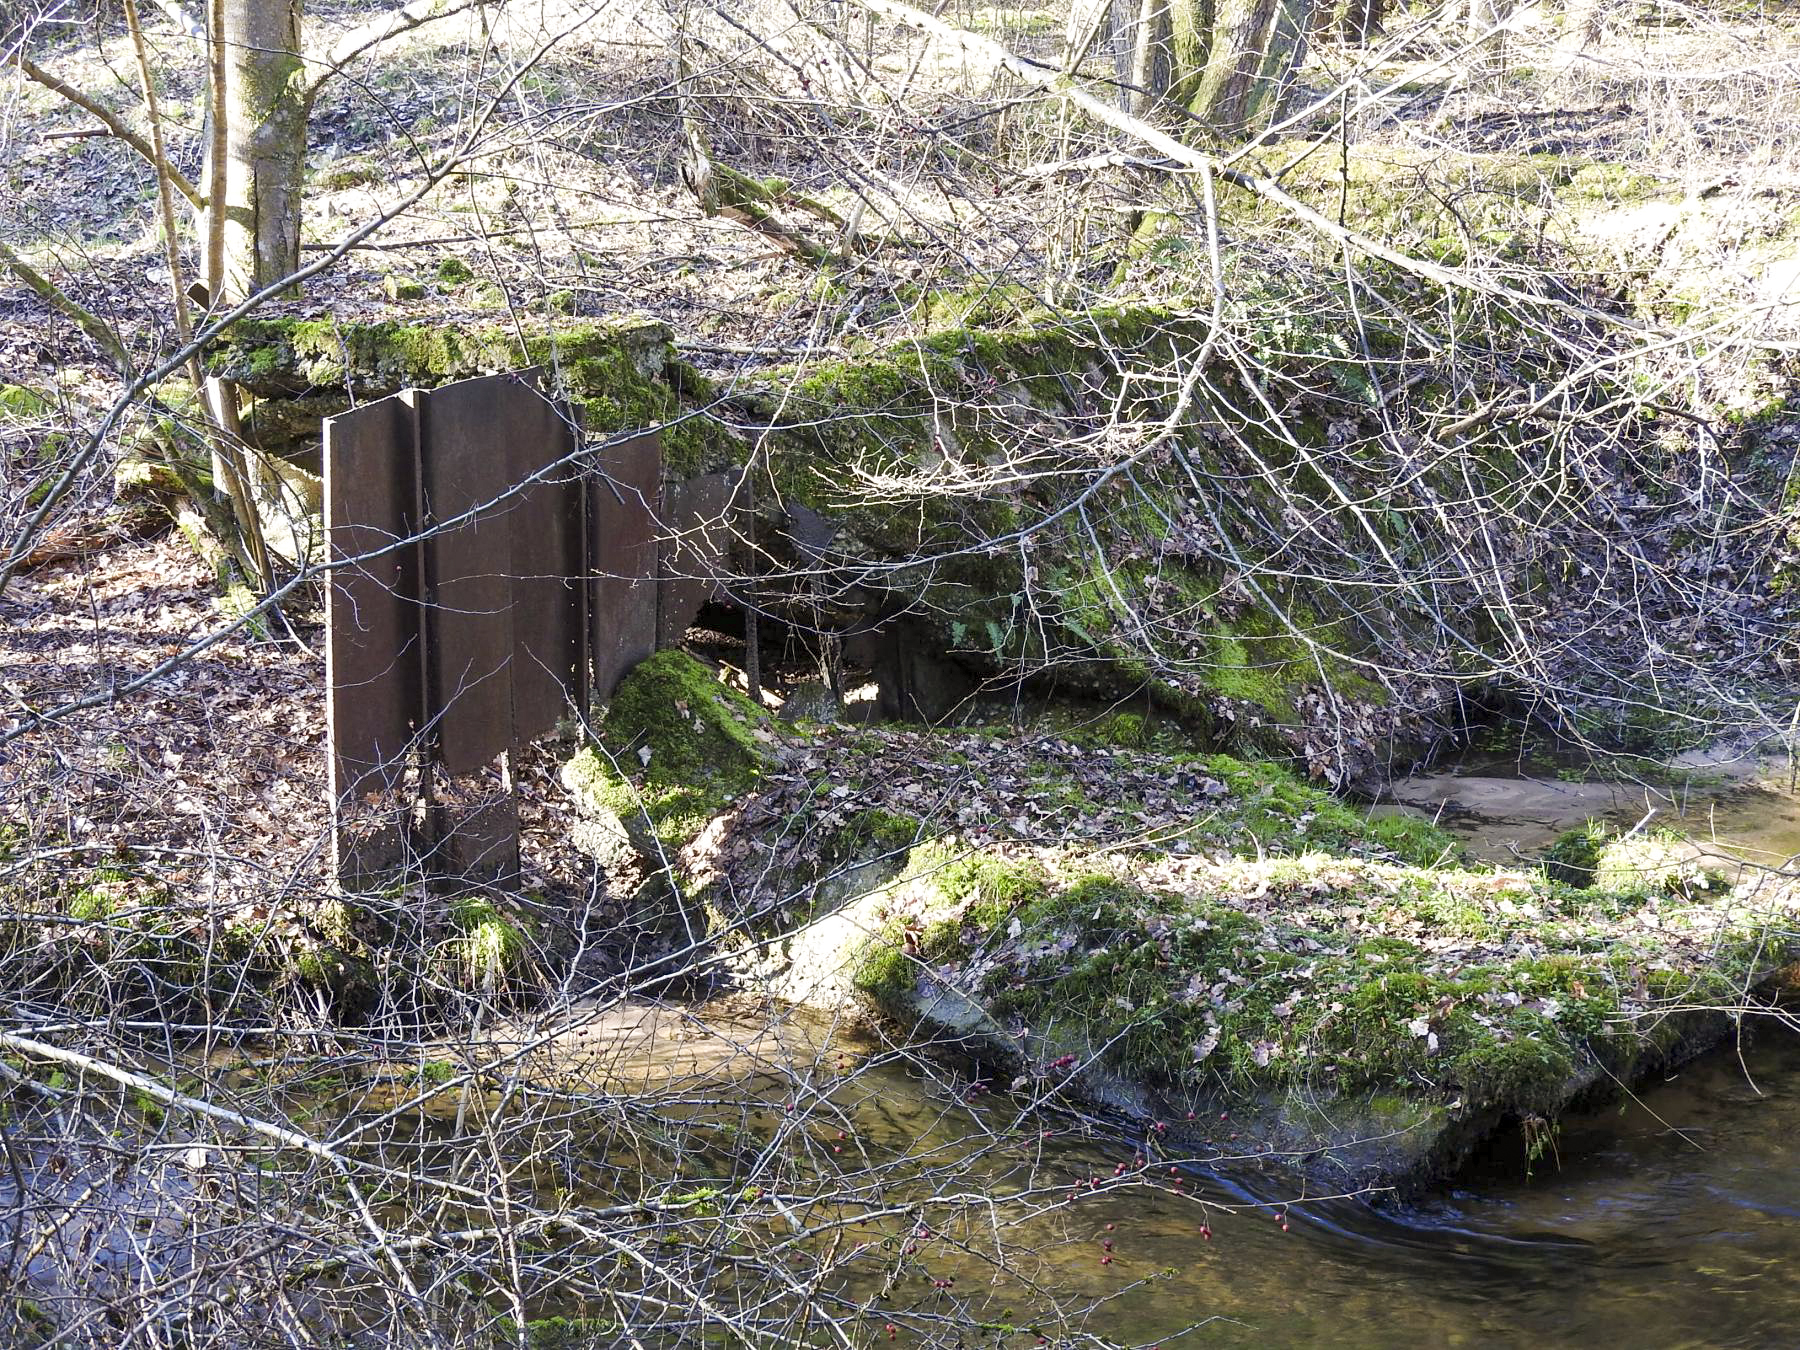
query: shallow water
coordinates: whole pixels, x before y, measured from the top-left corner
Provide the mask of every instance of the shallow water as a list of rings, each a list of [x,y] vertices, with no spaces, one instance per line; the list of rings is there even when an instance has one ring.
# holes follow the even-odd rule
[[[956,1328],[1001,1321],[1045,1329],[1053,1343],[1233,1347],[1594,1346],[1620,1337],[1639,1347],[1771,1347],[1800,1342],[1800,1037],[1773,1024],[1649,1087],[1623,1108],[1567,1121],[1541,1158],[1528,1163],[1522,1134],[1499,1137],[1455,1187],[1418,1201],[1371,1197],[1307,1200],[1248,1165],[1208,1168],[1164,1158],[1136,1166],[1154,1148],[1114,1123],[1051,1117],[1052,1139],[1003,1092],[967,1109],[952,1081],[798,1009],[762,1055],[710,1060],[702,1045],[716,1027],[720,1045],[743,1045],[756,1010],[744,1005],[652,1012],[625,1038],[632,1062],[651,1039],[670,1047],[685,1066],[702,1062],[776,1117],[801,1065],[821,1065],[823,1112],[847,1125],[856,1151],[889,1170],[891,1196],[977,1192],[995,1201],[994,1220],[946,1222],[945,1240],[928,1246],[875,1317],[933,1318],[939,1344],[954,1344]],[[853,1303],[867,1299],[893,1262],[879,1257],[845,1266],[835,1291]],[[652,1034],[652,1024],[679,1020],[682,1038]],[[936,1291],[930,1281],[955,1277],[954,1291]]]
[[[1457,838],[1474,859],[1502,865],[1534,864],[1556,836],[1595,817],[1622,828],[1675,829],[1701,849],[1723,860],[1738,858],[1776,868],[1800,859],[1800,795],[1793,791],[1786,766],[1738,760],[1675,762],[1675,771],[1650,782],[1581,780],[1571,768],[1540,761],[1522,763],[1514,756],[1472,755],[1457,763],[1392,783],[1376,813],[1401,810],[1433,818]]]
[[[1179,1210],[1119,1208],[1119,1244],[1147,1264],[1177,1267],[1155,1302],[1118,1329],[1139,1338],[1159,1337],[1204,1309],[1238,1320],[1196,1332],[1188,1343],[1235,1346],[1603,1345],[1622,1336],[1626,1345],[1659,1347],[1792,1346],[1800,1337],[1800,1177],[1793,1142],[1800,1137],[1800,1038],[1785,1033],[1760,1037],[1739,1063],[1735,1051],[1707,1057],[1619,1112],[1566,1124],[1556,1145],[1562,1161],[1546,1155],[1527,1178],[1522,1146],[1511,1139],[1459,1187],[1425,1203],[1381,1207],[1354,1202],[1290,1207],[1288,1232],[1262,1217],[1215,1220],[1212,1243],[1197,1242]]]

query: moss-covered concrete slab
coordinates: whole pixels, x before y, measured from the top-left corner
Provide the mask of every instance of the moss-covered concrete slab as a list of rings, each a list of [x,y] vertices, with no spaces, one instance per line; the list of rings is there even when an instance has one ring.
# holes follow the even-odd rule
[[[983,1059],[1002,1059],[1032,1091],[1065,1092],[1155,1122],[1204,1157],[1251,1150],[1335,1186],[1406,1185],[1451,1171],[1476,1142],[1508,1120],[1552,1119],[1580,1098],[1624,1086],[1699,1049],[1730,1028],[1726,1012],[1800,951],[1800,904],[1790,888],[1734,890],[1694,870],[1657,866],[1615,871],[1586,889],[1549,881],[1542,873],[1421,867],[1334,854],[1215,861],[983,845],[959,837],[915,849],[880,911],[883,927],[864,949],[856,981],[877,1007],[922,1037],[955,1035]]]
[[[750,790],[773,763],[779,724],[749,698],[721,683],[714,673],[687,652],[665,649],[642,662],[623,678],[597,729],[598,743],[582,748],[563,765],[561,779],[581,812],[602,821],[617,821],[650,861],[664,860],[678,853],[735,798]]]

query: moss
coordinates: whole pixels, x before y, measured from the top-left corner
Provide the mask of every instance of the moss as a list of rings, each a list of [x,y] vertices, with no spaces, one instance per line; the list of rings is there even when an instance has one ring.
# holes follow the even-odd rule
[[[389,273],[382,278],[382,289],[385,296],[392,301],[414,300],[423,298],[427,291],[423,283],[414,278],[395,273]]]
[[[1148,720],[1143,714],[1120,712],[1109,717],[1094,730],[1102,743],[1128,748],[1141,748],[1149,742]]]
[[[1552,880],[1576,887],[1586,887],[1592,884],[1599,855],[1611,832],[1603,822],[1590,820],[1583,825],[1564,832],[1555,840],[1545,854],[1543,865],[1546,876]]]
[[[880,809],[867,809],[857,813],[849,822],[849,833],[858,841],[886,851],[909,850],[920,842],[925,827],[918,818]]]
[[[852,979],[855,987],[883,1008],[899,1009],[917,984],[917,962],[904,949],[904,930],[896,925],[883,930],[857,955]]]
[[[1369,1108],[1394,1119],[1422,1118],[1453,1097],[1471,1110],[1553,1113],[1569,1100],[1592,1062],[1624,1075],[1645,1055],[1667,1050],[1656,1038],[1668,1010],[1724,1000],[1776,956],[1750,927],[1685,957],[1682,971],[1645,970],[1605,936],[1614,909],[1606,894],[1512,876],[1358,862],[1328,855],[1228,864],[1197,872],[1181,892],[1146,887],[1118,870],[1086,871],[1080,855],[1019,857],[995,850],[957,850],[947,843],[916,848],[908,871],[932,890],[932,900],[895,916],[861,957],[857,985],[881,1007],[905,1011],[922,969],[964,991],[1006,1025],[1023,1027],[1042,1044],[1099,1055],[1118,1075],[1189,1098],[1222,1088],[1232,1095],[1374,1096]],[[1485,960],[1457,964],[1438,955],[1447,940],[1478,943]],[[1268,785],[1300,802],[1308,790],[1270,775]],[[1236,770],[1239,785],[1268,776],[1262,765]],[[1646,989],[1652,1001],[1625,1008],[1625,991]],[[1353,941],[1372,927],[1392,932]]]
[[[378,181],[382,173],[370,162],[340,162],[319,168],[312,176],[313,186],[317,189],[328,191],[344,190]]]
[[[446,286],[459,286],[474,279],[474,273],[467,263],[456,257],[446,257],[439,262],[436,271],[437,279]]]
[[[51,412],[54,405],[45,396],[30,388],[15,384],[0,383],[0,417],[28,420],[40,418]]]
[[[1340,853],[1369,852],[1423,868],[1456,859],[1460,851],[1452,835],[1418,816],[1370,818],[1323,790],[1301,782],[1290,769],[1277,763],[1250,761],[1222,753],[1190,759],[1223,782],[1227,793],[1218,805],[1218,819],[1212,833],[1223,844],[1252,838],[1260,850],[1297,853],[1320,848]]]
[[[665,650],[646,659],[625,676],[599,726],[600,746],[585,748],[564,767],[564,780],[578,795],[610,811],[628,824],[645,817],[664,848],[679,850],[733,799],[752,788],[769,765],[778,726],[765,710],[720,682],[705,666],[683,651]]]
[[[68,916],[83,922],[102,922],[121,912],[154,905],[162,896],[158,887],[141,879],[129,867],[112,865],[94,868],[69,896],[65,909]]]
[[[1595,858],[1592,883],[1593,889],[1628,896],[1658,897],[1708,890],[1716,885],[1715,879],[1705,870],[1679,836],[1667,831],[1654,831],[1646,834],[1614,840],[1601,846]]]
[[[1372,817],[1367,821],[1365,839],[1368,845],[1378,851],[1388,853],[1402,860],[1421,865],[1429,865],[1454,859],[1459,851],[1454,838],[1435,824],[1420,817],[1398,813],[1379,817]]]
[[[444,946],[441,957],[450,972],[458,976],[467,986],[490,991],[503,986],[521,972],[528,958],[529,948],[525,933],[517,923],[502,915],[493,903],[484,897],[471,896],[457,899],[451,906],[450,919],[456,934]]]

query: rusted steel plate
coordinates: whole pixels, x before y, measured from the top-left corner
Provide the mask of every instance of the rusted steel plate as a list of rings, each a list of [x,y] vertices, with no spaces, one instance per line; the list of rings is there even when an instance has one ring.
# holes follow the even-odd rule
[[[523,382],[504,397],[513,415],[504,448],[511,460],[510,478],[522,488],[512,512],[513,735],[521,743],[552,729],[583,694],[584,586],[583,480],[575,458],[579,439],[567,409],[540,393],[534,382]]]
[[[589,594],[593,693],[600,699],[609,699],[624,673],[655,650],[657,638],[658,519],[661,513],[661,441],[655,433],[646,433],[600,447],[588,499],[589,558],[593,580]]]
[[[385,888],[406,874],[409,851],[406,833],[399,825],[357,820],[340,821],[333,835],[335,873],[339,886],[345,891],[353,893],[374,891]]]
[[[512,493],[511,457],[506,452],[523,385],[505,376],[467,380],[428,392],[409,391],[419,409],[420,474],[427,532],[422,549],[428,638],[426,704],[440,764],[453,775],[474,772],[513,744],[512,532],[520,497]]]
[[[483,801],[440,806],[433,810],[435,842],[430,871],[438,884],[457,891],[471,883],[507,887],[516,884],[520,872],[519,855],[520,824],[516,799],[510,792],[498,792]]]
[[[404,542],[417,534],[417,439],[413,408],[399,398],[388,398],[324,422],[324,488],[328,559],[333,565],[327,590],[327,710],[331,749],[330,772],[333,801],[341,806],[370,790],[397,786],[423,717],[418,545]]]
[[[658,589],[658,646],[678,645],[701,608],[717,589],[720,564],[729,547],[729,527],[726,517],[730,496],[730,483],[725,474],[713,474],[670,485],[666,493],[661,550],[661,579]]]

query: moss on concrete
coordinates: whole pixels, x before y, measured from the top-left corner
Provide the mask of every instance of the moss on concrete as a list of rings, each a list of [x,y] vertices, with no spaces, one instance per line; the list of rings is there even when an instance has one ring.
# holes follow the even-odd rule
[[[860,955],[856,984],[877,1006],[908,1024],[931,1020],[948,992],[964,1002],[945,1027],[986,1026],[987,1046],[1025,1045],[1018,1067],[1031,1076],[1066,1077],[1048,1062],[1089,1064],[1095,1079],[1141,1085],[1158,1100],[1267,1113],[1257,1129],[1289,1137],[1296,1101],[1328,1118],[1340,1109],[1361,1128],[1374,1107],[1447,1132],[1456,1121],[1556,1114],[1580,1094],[1662,1062],[1693,1030],[1687,1012],[1709,1008],[1783,964],[1792,945],[1791,905],[1754,908],[1701,899],[1665,900],[1653,926],[1634,920],[1642,894],[1576,889],[1522,874],[1404,866],[1325,854],[1230,862],[1173,873],[1076,853],[1023,855],[941,842],[916,850],[883,928]]]
[[[325,392],[345,392],[367,401],[410,387],[430,388],[456,380],[534,365],[544,368],[552,388],[581,404],[589,431],[606,432],[664,426],[665,462],[673,475],[685,476],[722,463],[736,443],[716,422],[689,409],[706,394],[705,381],[673,357],[667,327],[649,319],[580,320],[525,332],[492,323],[451,325],[396,321],[365,324],[280,318],[239,321],[207,353],[208,370],[233,379],[259,398],[295,399]]]
[[[733,799],[754,787],[771,762],[778,725],[765,710],[720,682],[708,668],[683,651],[665,650],[641,662],[622,681],[598,728],[600,745],[585,747],[564,766],[563,780],[578,799],[616,815],[628,828],[647,820],[657,845],[674,852],[683,847]]]

